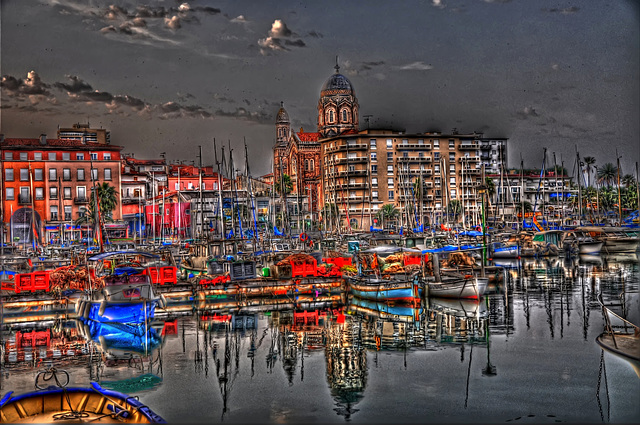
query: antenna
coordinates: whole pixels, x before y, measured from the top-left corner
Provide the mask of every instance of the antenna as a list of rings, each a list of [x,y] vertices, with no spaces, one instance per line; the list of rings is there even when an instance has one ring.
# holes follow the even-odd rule
[[[336,71],[336,74],[339,73],[339,68],[340,68],[338,64],[338,55],[336,55],[336,63],[335,67]]]

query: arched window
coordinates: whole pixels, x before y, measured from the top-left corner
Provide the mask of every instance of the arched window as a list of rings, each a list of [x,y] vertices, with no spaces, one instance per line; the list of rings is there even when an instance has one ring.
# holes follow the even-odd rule
[[[331,110],[329,112],[329,123],[333,123],[334,121],[334,112],[335,111]]]
[[[309,169],[307,170],[312,171],[313,171],[315,167],[314,164],[314,160],[312,159],[310,160],[309,161]]]
[[[309,169],[309,162],[310,161],[306,160],[304,162],[304,167],[305,171],[308,171]]]
[[[342,112],[342,120],[343,122],[347,122],[348,120],[348,114],[346,109],[343,109]]]

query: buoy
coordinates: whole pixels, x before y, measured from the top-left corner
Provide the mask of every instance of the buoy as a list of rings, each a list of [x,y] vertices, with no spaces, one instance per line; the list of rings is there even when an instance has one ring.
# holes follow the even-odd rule
[[[306,233],[301,233],[299,237],[302,242],[303,240],[303,242],[307,240],[308,239],[308,235],[307,237]]]
[[[102,300],[104,301],[101,301],[99,311],[98,309],[98,314],[99,316],[103,316],[106,309],[107,305],[106,301]]]

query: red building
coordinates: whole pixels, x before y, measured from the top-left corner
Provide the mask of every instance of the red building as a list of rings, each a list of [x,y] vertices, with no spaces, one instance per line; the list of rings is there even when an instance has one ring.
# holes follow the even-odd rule
[[[57,139],[47,139],[46,134],[37,138],[6,138],[0,135],[1,176],[0,185],[3,231],[2,240],[9,243],[14,242],[22,244],[46,244],[79,239],[86,236],[87,228],[80,228],[73,222],[87,213],[92,187],[106,182],[120,191],[120,154],[122,147],[110,144],[109,133],[103,129],[90,129],[88,125],[75,124],[71,129],[59,129]],[[121,204],[119,201],[116,208],[112,213],[112,219],[117,220],[122,218]]]

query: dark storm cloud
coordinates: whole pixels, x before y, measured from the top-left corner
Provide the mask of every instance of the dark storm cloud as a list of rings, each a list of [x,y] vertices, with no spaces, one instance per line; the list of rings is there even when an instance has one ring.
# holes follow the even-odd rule
[[[581,9],[579,7],[574,6],[570,7],[561,9],[558,8],[542,9],[543,12],[555,13],[566,14],[564,15],[576,13]]]
[[[120,105],[127,106],[135,110],[141,110],[148,105],[142,100],[128,95],[117,95],[112,98],[114,103]]]
[[[162,7],[153,8],[145,5],[140,5],[142,6],[137,6],[135,12],[135,16],[145,18],[164,18],[168,13],[166,9]]]
[[[304,47],[307,45],[300,39],[299,39],[291,41],[292,40],[285,40],[285,45],[290,46],[300,47]]]
[[[206,13],[211,15],[220,14],[221,12],[221,10],[217,8],[211,7],[196,7],[192,9],[195,11]]]
[[[323,38],[323,36],[322,34],[315,31],[312,31],[307,34],[310,36],[316,38]]]
[[[10,97],[19,101],[27,100],[33,104],[37,104],[41,102],[47,102],[55,104],[57,99],[49,92],[50,85],[43,82],[38,74],[34,71],[29,71],[25,80],[8,75],[3,76],[0,85],[3,95]]]
[[[235,118],[256,122],[262,124],[273,123],[273,113],[256,112],[252,112],[242,107],[234,109],[236,110],[232,111],[215,110],[215,116]]]
[[[81,92],[90,91],[93,89],[92,86],[76,76],[71,75],[67,75],[67,77],[70,81],[70,84],[59,82],[54,83],[53,86],[60,89],[64,90],[70,93],[77,93]]]
[[[359,70],[363,71],[372,69],[375,67],[380,66],[385,64],[385,62],[383,61],[375,61],[371,62],[362,62]]]

